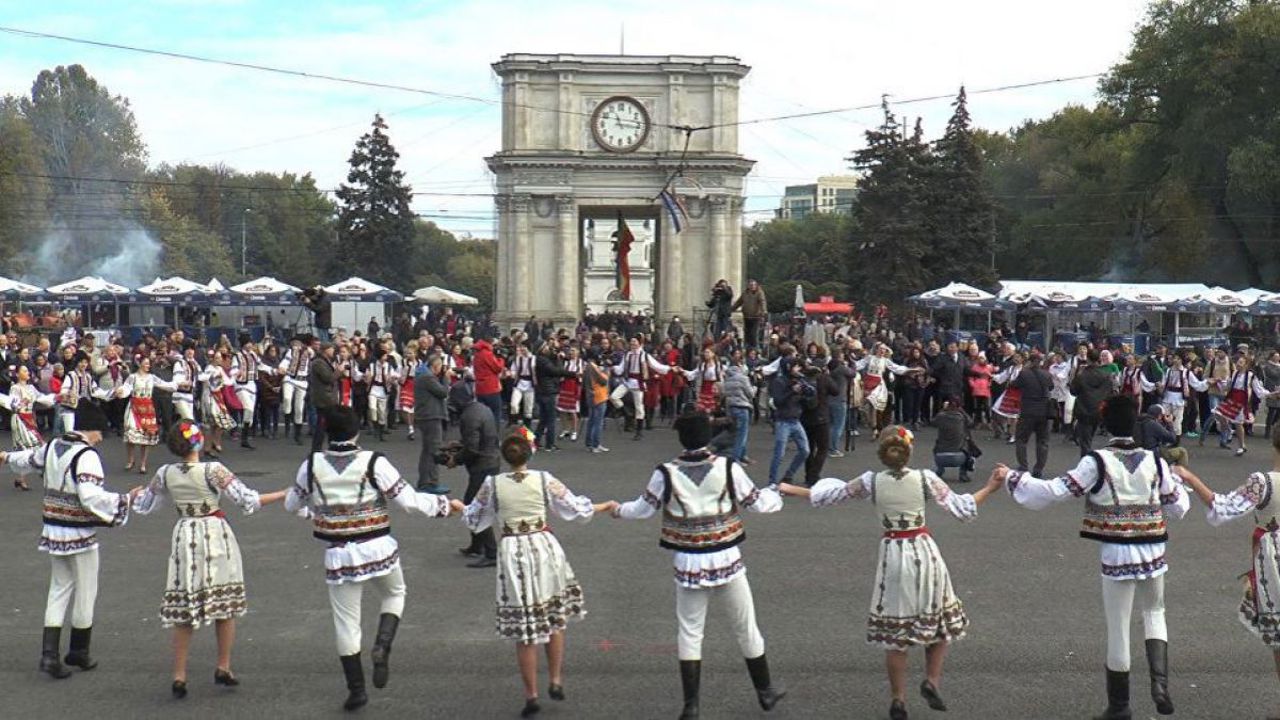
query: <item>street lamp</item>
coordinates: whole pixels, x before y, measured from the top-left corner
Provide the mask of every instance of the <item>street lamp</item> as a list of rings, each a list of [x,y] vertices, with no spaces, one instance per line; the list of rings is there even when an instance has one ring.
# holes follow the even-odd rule
[[[246,222],[247,215],[253,211],[249,208],[244,208],[242,212],[241,235],[242,244],[241,261],[241,275],[247,277],[247,261]]]

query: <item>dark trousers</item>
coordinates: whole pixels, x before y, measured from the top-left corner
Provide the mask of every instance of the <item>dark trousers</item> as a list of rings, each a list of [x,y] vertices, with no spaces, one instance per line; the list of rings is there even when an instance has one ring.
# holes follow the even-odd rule
[[[418,419],[415,423],[421,435],[421,449],[418,464],[418,475],[417,490],[423,490],[437,485],[439,481],[439,470],[435,457],[443,443],[444,429],[444,421],[440,419]]]
[[[503,402],[501,392],[492,394],[476,396],[477,401],[489,408],[493,414],[494,418],[496,424],[501,425],[503,414]]]
[[[1075,424],[1075,441],[1080,451],[1080,456],[1083,457],[1092,451],[1092,440],[1097,431],[1100,419],[1096,416],[1084,415],[1076,414],[1074,418]]]
[[[538,415],[538,424],[536,438],[539,447],[544,448],[556,445],[557,419],[557,395],[540,395],[535,398]]]
[[[324,409],[317,409],[315,416],[315,421],[312,432],[311,443],[311,452],[313,453],[321,451],[325,445],[327,433],[327,424]]]
[[[762,322],[761,318],[746,318],[744,322],[745,341],[748,348],[752,348],[759,347]]]
[[[1035,415],[1029,416],[1024,414],[1018,419],[1015,431],[1015,451],[1019,470],[1026,471],[1028,467],[1027,456],[1027,442],[1034,433],[1036,439],[1035,464],[1031,471],[1033,476],[1042,477],[1043,471],[1047,463],[1049,448],[1049,419],[1047,415]]]
[[[902,422],[916,426],[921,419],[922,409],[924,401],[925,391],[921,388],[908,385],[904,389],[902,395]]]
[[[810,451],[805,462],[805,481],[807,485],[811,486],[821,479],[821,474],[830,450],[830,426],[826,423],[818,424],[803,424],[804,429],[808,438]]]
[[[463,499],[464,504],[470,504],[475,497],[487,477],[498,474],[499,468],[495,466],[468,468],[468,484]],[[492,528],[488,528],[478,533],[472,533],[470,548],[477,551],[482,551],[487,558],[496,558],[496,540]]]

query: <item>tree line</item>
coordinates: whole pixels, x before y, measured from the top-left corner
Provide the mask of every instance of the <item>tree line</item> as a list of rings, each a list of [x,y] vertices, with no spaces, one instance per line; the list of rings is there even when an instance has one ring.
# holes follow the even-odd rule
[[[847,216],[817,215],[758,224],[746,231],[748,274],[762,280],[776,307],[789,307],[797,280],[809,290],[865,302],[900,303],[909,295],[955,280],[988,287],[999,277],[1072,280],[1191,281],[1235,287],[1280,288],[1280,103],[1280,70],[1280,3],[1243,0],[1157,0],[1150,5],[1127,53],[1098,83],[1098,100],[1090,107],[1071,104],[1043,120],[1029,120],[1003,133],[972,128],[963,88],[941,139],[926,143],[918,120],[911,125],[885,105],[881,126],[866,132],[865,147],[849,155],[849,164],[860,176],[860,187]]]
[[[121,284],[143,284],[158,276],[178,275],[202,282],[214,277],[227,284],[266,274],[299,286],[333,283],[355,274],[402,291],[434,283],[478,297],[486,308],[492,303],[495,249],[493,242],[463,240],[412,213],[412,190],[395,166],[398,157],[381,116],[354,146],[346,182],[334,193],[324,191],[309,173],[242,172],[223,164],[151,164],[127,98],[113,94],[78,64],[41,71],[28,94],[0,97],[0,260],[7,275],[44,283],[62,282],[86,274],[102,274]]]

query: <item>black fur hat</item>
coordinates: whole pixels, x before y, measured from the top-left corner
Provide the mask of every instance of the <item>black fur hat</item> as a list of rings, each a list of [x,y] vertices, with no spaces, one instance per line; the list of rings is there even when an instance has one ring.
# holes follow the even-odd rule
[[[710,443],[712,436],[712,426],[709,416],[702,412],[695,410],[685,412],[674,421],[673,428],[677,431],[682,447],[687,450],[697,450],[705,447]]]
[[[1104,427],[1113,437],[1132,437],[1137,419],[1137,406],[1132,398],[1124,395],[1117,395],[1109,398],[1104,402],[1101,413]]]

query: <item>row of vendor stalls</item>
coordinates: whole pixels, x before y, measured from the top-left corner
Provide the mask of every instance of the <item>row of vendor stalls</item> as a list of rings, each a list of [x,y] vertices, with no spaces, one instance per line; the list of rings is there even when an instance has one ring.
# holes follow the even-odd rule
[[[1041,347],[1060,345],[1069,349],[1079,341],[1101,335],[1112,345],[1127,344],[1143,354],[1156,340],[1180,346],[1218,345],[1230,341],[1230,323],[1234,317],[1280,315],[1280,293],[1256,289],[1237,291],[1195,283],[1179,284],[1147,284],[1086,282],[1024,281],[1001,281],[995,294],[958,282],[908,298],[909,302],[926,310],[958,337],[984,335],[999,322],[1015,323],[1015,317],[1027,323],[1026,343]]]

